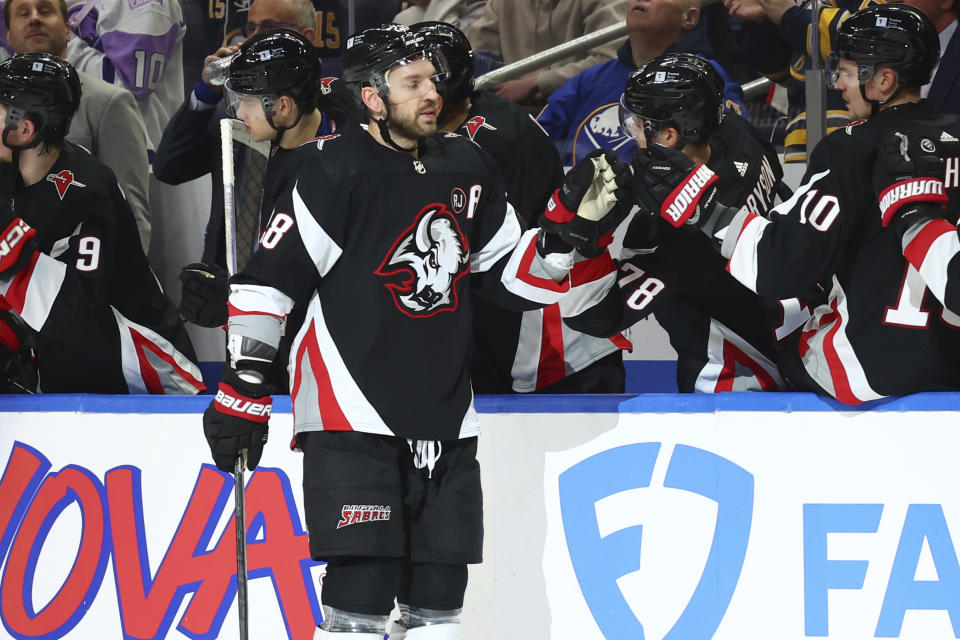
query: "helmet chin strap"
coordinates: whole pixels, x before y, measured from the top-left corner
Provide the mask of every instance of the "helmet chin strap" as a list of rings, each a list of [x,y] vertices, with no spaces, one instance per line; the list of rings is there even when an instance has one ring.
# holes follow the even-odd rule
[[[266,119],[271,128],[275,130],[276,134],[271,143],[279,145],[285,132],[297,126],[302,118],[303,113],[298,110],[298,114],[293,123],[287,126],[278,126],[274,123],[272,115],[267,115]]]
[[[386,111],[386,117],[383,119],[375,119],[382,139],[393,149],[405,153],[411,153],[417,150],[420,145],[416,144],[410,148],[405,148],[398,145],[392,138],[387,124],[390,114],[390,104],[386,96],[382,96]]]
[[[882,101],[871,99],[866,96],[866,81],[861,80],[859,84],[859,91],[864,100],[870,104],[871,108],[870,118],[875,117],[879,112],[882,107],[888,104],[900,95],[904,88],[902,84],[898,83],[897,87],[893,94],[886,100]]]

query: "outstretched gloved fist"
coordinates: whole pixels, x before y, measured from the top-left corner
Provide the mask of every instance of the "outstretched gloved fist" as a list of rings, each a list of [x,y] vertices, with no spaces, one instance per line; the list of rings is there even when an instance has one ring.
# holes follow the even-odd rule
[[[641,208],[658,215],[677,228],[687,225],[701,231],[715,242],[720,240],[719,232],[727,227],[737,211],[718,202],[716,183],[718,176],[705,164],[697,164],[682,152],[656,143],[645,149],[637,149],[633,157],[634,179],[634,193],[638,204]]]
[[[587,156],[567,173],[561,188],[555,191],[540,219],[541,234],[538,246],[542,254],[558,252],[563,253],[576,248],[584,257],[594,257],[603,253],[612,240],[612,233],[629,212],[632,205],[631,190],[631,174],[628,164],[616,160],[616,154],[607,150],[596,150]]]

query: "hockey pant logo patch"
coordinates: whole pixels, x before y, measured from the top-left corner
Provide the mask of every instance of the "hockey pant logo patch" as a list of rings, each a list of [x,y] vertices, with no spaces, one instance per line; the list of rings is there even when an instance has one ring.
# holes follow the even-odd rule
[[[380,505],[343,505],[341,512],[341,518],[336,528],[339,529],[352,525],[366,522],[389,521],[391,514],[391,507]]]

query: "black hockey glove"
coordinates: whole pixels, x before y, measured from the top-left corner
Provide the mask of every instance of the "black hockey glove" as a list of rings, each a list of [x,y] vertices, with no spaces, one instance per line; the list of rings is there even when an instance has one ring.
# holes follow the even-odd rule
[[[656,143],[645,149],[638,148],[633,155],[634,179],[634,191],[637,203],[641,208],[658,214],[677,229],[685,225],[698,229],[717,243],[715,233],[727,227],[737,210],[718,203],[715,184],[718,178],[706,164],[696,164],[682,152]]]
[[[636,212],[627,227],[623,239],[623,249],[649,251],[657,247],[657,229],[659,221],[659,216],[640,207]]]
[[[220,327],[227,323],[228,317],[227,302],[229,295],[228,273],[217,264],[193,263],[183,268],[179,276],[181,291],[180,311],[186,320],[202,327]]]
[[[33,345],[32,331],[21,319],[9,311],[0,311],[0,393],[35,393],[38,385],[37,365]]]
[[[234,471],[235,462],[242,450],[247,449],[246,467],[252,471],[258,464],[268,437],[268,422],[272,408],[272,398],[268,395],[256,395],[258,386],[262,390],[264,386],[243,382],[230,367],[224,367],[224,382],[220,383],[217,394],[203,415],[203,427],[215,464],[220,470],[230,473]]]
[[[595,150],[568,172],[560,189],[555,191],[539,221],[538,249],[543,256],[552,253],[566,253],[575,248],[586,258],[600,256],[612,240],[612,233],[628,214],[632,204],[630,189],[631,178],[629,166],[617,160],[613,151]]]
[[[909,136],[900,132],[896,132],[880,145],[877,166],[874,173],[874,186],[877,194],[882,226],[892,225],[900,237],[908,228],[921,221],[946,217],[944,204],[948,201],[944,185],[945,167],[938,153],[937,144],[930,138],[922,136]],[[959,155],[960,150],[949,152],[949,155]]]
[[[36,231],[20,218],[16,217],[0,233],[0,278],[10,278],[20,272],[26,265],[37,250],[37,245],[33,239],[36,235]]]

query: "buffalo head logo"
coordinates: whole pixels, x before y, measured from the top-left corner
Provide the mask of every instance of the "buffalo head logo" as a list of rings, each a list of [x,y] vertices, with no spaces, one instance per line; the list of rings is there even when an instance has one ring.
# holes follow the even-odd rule
[[[466,240],[454,218],[443,204],[430,204],[421,211],[416,221],[394,244],[376,273],[387,278],[401,272],[408,277],[403,281],[386,283],[401,311],[410,317],[428,317],[445,310],[457,309],[458,301],[455,285],[456,280],[466,273],[469,260]]]

